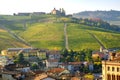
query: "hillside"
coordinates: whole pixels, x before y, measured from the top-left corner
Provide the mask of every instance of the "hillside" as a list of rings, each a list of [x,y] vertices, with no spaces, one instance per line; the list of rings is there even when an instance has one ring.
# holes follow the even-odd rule
[[[73,16],[84,18],[99,18],[105,20],[111,21],[112,20],[120,20],[120,11],[110,10],[112,11],[85,11],[74,14]]]
[[[68,43],[69,49],[78,50],[87,48],[95,50],[98,50],[101,45],[101,44],[105,46],[103,47],[110,48],[120,48],[120,43],[119,41],[120,37],[120,33],[114,32],[109,30],[105,30],[105,29],[92,26],[92,27],[87,25],[75,23],[72,18],[64,17],[59,17],[51,15],[42,15],[38,16],[31,16],[33,17],[25,16],[20,16],[22,17],[16,16],[11,16],[7,17],[5,16],[1,16],[4,17],[0,20],[0,24],[2,24],[3,25],[13,33],[14,33],[20,38],[17,40],[15,38],[11,37],[9,33],[6,31],[7,36],[9,36],[8,39],[4,38],[0,38],[1,39],[3,40],[2,45],[7,44],[3,41],[7,40],[11,43],[15,45],[17,45],[17,42],[21,45],[16,47],[27,47],[22,45],[22,44],[27,45],[23,43],[25,43],[29,44],[33,47],[40,48],[54,49],[58,49],[60,50],[64,48],[65,48],[65,40],[64,29],[64,25],[66,22],[67,26],[66,30],[68,38]],[[14,47],[15,46],[7,45],[2,48]],[[26,41],[18,40],[21,38]],[[3,35],[5,38],[6,34],[5,36]],[[16,42],[16,43],[14,43],[12,42]],[[3,46],[1,45],[0,45],[1,47]]]
[[[120,26],[119,22],[120,24],[120,11],[112,10],[110,11],[85,11],[73,14],[74,17],[79,18],[99,18],[106,21],[110,22],[111,24],[118,25]]]
[[[5,30],[0,27],[0,50],[1,50],[13,47],[29,47],[23,43],[19,41],[12,37],[14,36],[11,35]]]

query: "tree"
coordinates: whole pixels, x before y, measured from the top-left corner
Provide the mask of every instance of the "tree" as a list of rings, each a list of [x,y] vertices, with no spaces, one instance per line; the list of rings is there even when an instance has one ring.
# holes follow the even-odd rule
[[[89,62],[92,61],[92,50],[88,49],[85,50],[86,57],[85,55],[85,60]]]
[[[67,49],[64,49],[63,54],[64,57],[67,57],[68,55],[69,54]]]
[[[33,63],[31,67],[31,69],[35,70],[38,69],[39,69],[38,64],[37,63]]]
[[[27,61],[25,61],[24,56],[22,53],[20,53],[17,58],[16,58],[14,62],[18,64],[25,64],[23,65],[28,64],[30,63]]]

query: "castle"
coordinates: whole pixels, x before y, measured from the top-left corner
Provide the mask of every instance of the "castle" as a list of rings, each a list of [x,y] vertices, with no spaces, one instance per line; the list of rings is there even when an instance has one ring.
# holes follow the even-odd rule
[[[61,16],[65,16],[65,10],[62,8],[59,9],[61,10],[57,10],[54,8],[51,12],[51,14]]]

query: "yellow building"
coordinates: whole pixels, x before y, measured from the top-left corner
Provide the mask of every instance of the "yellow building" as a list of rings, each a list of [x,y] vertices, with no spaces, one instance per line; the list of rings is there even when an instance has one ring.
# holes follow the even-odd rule
[[[120,56],[117,56],[116,53],[110,53],[110,59],[107,61],[102,61],[102,80],[120,80]]]
[[[24,57],[27,58],[34,56],[41,58],[46,58],[46,51],[48,50],[44,50],[33,48],[8,48],[7,50],[3,50],[1,51],[1,55],[8,56],[10,58],[12,58],[18,56],[18,54],[23,53]]]

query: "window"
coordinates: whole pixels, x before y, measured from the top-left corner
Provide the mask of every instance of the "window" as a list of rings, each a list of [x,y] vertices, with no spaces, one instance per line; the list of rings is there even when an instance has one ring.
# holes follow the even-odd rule
[[[116,70],[114,69],[116,68],[112,67],[112,71]]]
[[[110,67],[108,67],[108,71],[110,71]]]
[[[107,80],[111,80],[111,75],[109,74],[107,74]]]
[[[112,75],[112,80],[115,80],[115,75]]]
[[[117,66],[117,72],[119,72],[119,68]]]
[[[117,80],[120,80],[119,77],[119,75],[117,75]]]

